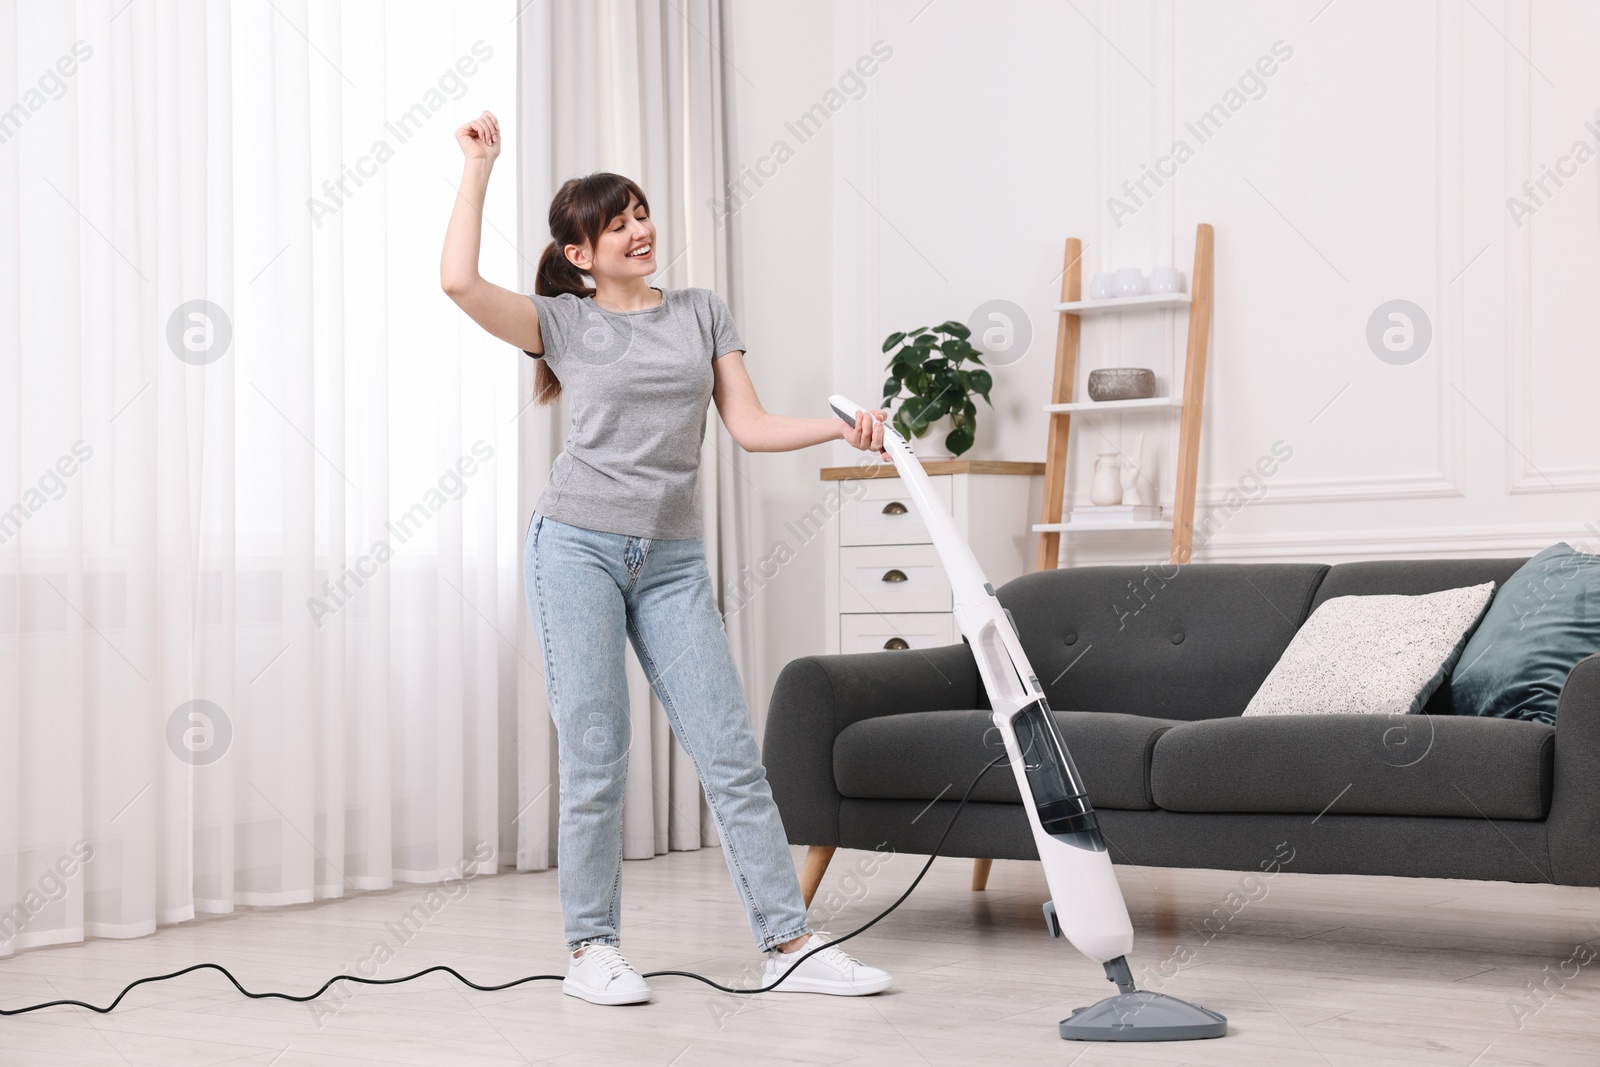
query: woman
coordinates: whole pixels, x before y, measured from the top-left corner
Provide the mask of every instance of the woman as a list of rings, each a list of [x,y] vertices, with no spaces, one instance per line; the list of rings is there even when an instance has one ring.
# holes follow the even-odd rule
[[[735,440],[749,451],[788,451],[839,439],[882,455],[882,411],[857,413],[857,430],[834,418],[787,418],[765,412],[742,363],[744,345],[723,299],[707,289],[661,290],[645,283],[657,269],[654,230],[644,193],[629,179],[604,172],[565,182],[549,207],[551,242],[541,255],[532,297],[498,287],[477,275],[481,209],[501,137],[497,121],[487,110],[456,132],[467,162],[442,252],[441,281],[449,296],[485,330],[537,359],[536,400],[549,404],[565,391],[571,400],[572,429],[532,514],[523,556],[528,597],[545,664],[548,701],[560,741],[559,885],[570,963],[563,991],[599,1005],[649,1000],[650,988],[619,951],[621,808],[630,741],[623,640],[628,637],[704,787],[730,872],[766,961],[764,985],[794,969],[777,991],[862,995],[887,989],[891,976],[850,956],[807,927],[804,903],[756,742],[706,565],[696,478],[710,399]]]

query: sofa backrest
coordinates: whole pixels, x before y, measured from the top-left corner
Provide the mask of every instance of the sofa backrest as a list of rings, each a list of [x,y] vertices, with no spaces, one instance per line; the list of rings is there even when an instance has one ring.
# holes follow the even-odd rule
[[[1498,590],[1530,557],[1502,558],[1400,560],[1381,560],[1350,562],[1332,566],[1319,586],[1311,605],[1312,611],[1328,599],[1339,596],[1388,594],[1419,595],[1494,581]]]
[[[996,594],[1016,620],[1024,649],[1054,710],[1116,711],[1185,721],[1241,714],[1309,612],[1316,591],[1330,568],[1324,564],[1295,563],[1229,564],[1070,567],[1024,575],[1004,585]]]
[[[1241,714],[1306,618],[1328,598],[1347,595],[1420,594],[1494,581],[1499,589],[1527,559],[1513,558],[1360,561],[1335,565],[1306,563],[1208,564],[1076,567],[1030,573],[1005,584],[996,595],[1017,621],[1024,648],[1053,708],[1060,710],[1113,711],[1186,721]],[[1424,710],[1430,713],[1448,713],[1448,687],[1441,687]]]

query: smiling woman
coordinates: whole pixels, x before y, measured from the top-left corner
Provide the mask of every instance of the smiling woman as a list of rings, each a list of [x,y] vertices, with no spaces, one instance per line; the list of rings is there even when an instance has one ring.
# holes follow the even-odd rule
[[[534,509],[523,551],[527,599],[545,669],[547,699],[559,740],[559,871],[565,942],[571,954],[564,992],[599,1005],[649,1000],[651,990],[618,950],[623,842],[622,804],[633,737],[623,650],[629,641],[702,785],[755,942],[768,955],[767,978],[794,972],[782,991],[863,995],[886,989],[891,978],[827,944],[827,935],[811,929],[707,565],[697,478],[711,400],[736,443],[752,451],[787,451],[841,439],[882,454],[884,412],[857,411],[854,423],[773,415],[763,409],[742,363],[745,346],[725,300],[709,288],[661,289],[649,285],[657,236],[644,192],[632,179],[606,172],[570,179],[554,195],[548,216],[552,239],[541,255],[534,294],[524,297],[487,282],[477,272],[481,201],[500,145],[499,124],[488,111],[457,130],[467,167],[446,236],[440,279],[448,295],[482,327],[538,360],[536,399],[545,405],[566,394],[573,426]]]

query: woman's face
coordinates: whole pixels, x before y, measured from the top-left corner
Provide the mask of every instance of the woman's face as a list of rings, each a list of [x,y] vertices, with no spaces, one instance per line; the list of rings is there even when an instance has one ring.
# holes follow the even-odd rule
[[[627,210],[608,222],[590,256],[587,246],[574,258],[580,268],[591,274],[617,280],[651,275],[656,270],[655,247],[655,229],[644,206],[631,194]]]

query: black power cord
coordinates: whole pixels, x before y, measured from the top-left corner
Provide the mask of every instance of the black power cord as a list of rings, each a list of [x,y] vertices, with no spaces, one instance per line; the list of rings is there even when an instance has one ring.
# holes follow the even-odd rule
[[[244,996],[251,999],[276,999],[299,1003],[317,999],[338,981],[378,986],[409,982],[435,972],[447,973],[469,988],[485,992],[499,991],[541,980],[563,981],[564,975],[532,975],[498,984],[483,985],[472,981],[450,966],[438,965],[404,976],[384,979],[340,974],[331,978],[314,992],[302,996],[273,991],[255,992],[245,988],[228,969],[216,963],[199,963],[167,974],[143,977],[130,983],[107,1005],[102,1007],[74,999],[59,999],[12,1009],[0,1009],[0,1017],[18,1016],[56,1006],[75,1006],[105,1015],[113,1011],[132,990],[144,985],[168,981],[197,971],[212,970],[219,972]],[[868,930],[890,914],[908,898],[929,870],[974,789],[985,773],[1008,758],[1003,753],[985,766],[972,780],[924,866],[908,888],[886,909],[857,929],[802,954],[791,967],[769,985],[755,988],[729,987],[691,971],[663,970],[644,973],[643,978],[674,976],[690,978],[729,994],[750,995],[771,991],[783,982],[800,962],[823,949],[841,944]]]

